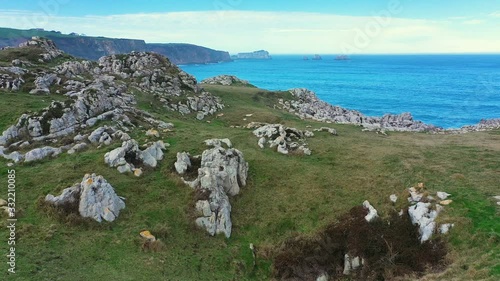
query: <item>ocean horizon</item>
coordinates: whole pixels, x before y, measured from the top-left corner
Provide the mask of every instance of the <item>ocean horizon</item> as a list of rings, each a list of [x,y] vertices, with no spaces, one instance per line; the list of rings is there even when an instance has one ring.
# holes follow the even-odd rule
[[[315,92],[319,98],[331,104],[359,111],[368,116],[381,116],[387,113],[397,114],[410,111],[416,120],[446,128],[457,128],[467,125],[477,124],[481,119],[500,118],[500,54],[370,54],[351,55],[349,60],[335,60],[336,55],[320,54],[322,60],[312,60],[315,54],[297,54],[295,55],[273,55],[271,60],[238,60],[223,63],[200,65],[180,65],[183,70],[193,75],[200,81],[207,78],[224,74],[237,76],[260,88],[276,91],[294,88],[307,88]],[[303,60],[305,55],[310,60]]]

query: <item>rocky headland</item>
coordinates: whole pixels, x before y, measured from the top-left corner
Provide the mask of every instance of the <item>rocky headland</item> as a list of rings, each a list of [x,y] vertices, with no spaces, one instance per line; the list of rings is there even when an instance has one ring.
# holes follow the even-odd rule
[[[0,48],[5,47],[15,47],[34,36],[43,37],[51,40],[64,52],[76,57],[95,61],[104,56],[130,53],[131,52],[153,52],[161,54],[169,58],[170,61],[175,64],[199,64],[225,62],[232,61],[228,52],[215,50],[208,48],[191,44],[177,43],[162,44],[158,43],[153,44],[147,43],[143,40],[95,37],[73,34],[64,34],[54,31],[47,31],[38,29],[24,30],[5,28],[0,28]]]

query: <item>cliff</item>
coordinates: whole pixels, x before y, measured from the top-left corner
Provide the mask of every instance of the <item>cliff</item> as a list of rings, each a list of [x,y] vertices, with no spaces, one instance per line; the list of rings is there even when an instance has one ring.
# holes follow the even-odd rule
[[[147,44],[147,51],[155,52],[167,56],[174,64],[195,64],[214,63],[232,61],[228,52],[220,51],[216,51],[208,48],[190,44],[169,43],[171,44]]]
[[[224,62],[231,61],[229,54],[223,51],[219,51],[191,44],[147,44],[144,40],[126,39],[120,39],[100,37],[93,37],[75,34],[62,34],[56,31],[47,31],[40,29],[21,30],[5,28],[0,28],[0,48],[17,46],[35,36],[44,37],[51,40],[63,51],[73,56],[91,60],[97,60],[103,56],[128,53],[135,51],[139,52],[150,51],[156,52],[169,58],[172,63],[179,64],[198,64]]]

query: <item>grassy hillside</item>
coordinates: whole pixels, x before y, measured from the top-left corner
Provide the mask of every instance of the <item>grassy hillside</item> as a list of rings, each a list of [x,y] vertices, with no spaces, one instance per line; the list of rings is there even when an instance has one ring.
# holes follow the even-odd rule
[[[171,145],[159,167],[140,178],[118,174],[116,169],[104,165],[103,155],[112,148],[93,149],[74,155],[65,154],[56,159],[16,166],[17,184],[17,204],[20,211],[17,234],[18,271],[14,280],[270,280],[273,249],[286,239],[296,234],[313,235],[367,198],[382,214],[390,212],[389,195],[394,193],[402,195],[407,187],[423,181],[430,192],[443,191],[453,194],[453,202],[438,220],[457,224],[447,238],[449,242],[448,267],[442,272],[431,272],[424,280],[500,280],[500,229],[499,210],[491,196],[500,195],[500,131],[459,135],[432,135],[412,133],[391,133],[387,136],[364,132],[358,127],[347,125],[332,125],[340,136],[334,137],[325,132],[308,139],[313,156],[286,156],[257,146],[258,139],[247,129],[233,127],[255,121],[280,123],[301,129],[323,127],[324,123],[301,120],[292,115],[272,108],[278,98],[290,95],[245,87],[204,86],[210,92],[223,98],[226,105],[223,116],[209,119],[210,123],[195,120],[194,116],[182,117],[173,113],[166,113],[145,95],[138,93],[139,106],[155,114],[158,118],[176,124],[175,132],[162,133],[161,138]],[[250,163],[249,183],[232,202],[233,233],[231,238],[211,237],[195,227],[192,216],[193,192],[179,180],[172,168],[177,151],[188,151],[193,155],[201,153],[206,148],[201,144],[204,139],[228,137]],[[126,197],[126,208],[115,222],[98,224],[55,214],[39,204],[47,193],[57,194],[81,179],[85,173],[100,173],[113,185],[118,195]],[[14,94],[0,93],[0,131],[6,129],[24,108],[32,110],[46,106],[52,97],[31,97],[24,93]],[[142,251],[139,231],[149,230],[165,243],[164,249],[158,252]],[[0,159],[0,181],[7,181],[7,161]],[[250,242],[256,246],[258,254],[257,265],[254,269]],[[131,135],[138,140],[145,140],[145,127]],[[0,236],[8,236],[6,228],[0,228]],[[7,252],[7,245],[2,241],[0,251]],[[0,279],[7,278],[6,269],[2,269]],[[6,189],[0,191],[0,197],[6,198]]]

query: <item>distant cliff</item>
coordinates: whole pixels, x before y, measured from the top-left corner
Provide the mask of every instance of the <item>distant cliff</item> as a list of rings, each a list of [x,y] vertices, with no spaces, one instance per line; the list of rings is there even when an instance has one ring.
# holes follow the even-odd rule
[[[231,61],[229,52],[219,51],[191,44],[147,44],[144,40],[124,39],[119,39],[100,37],[91,37],[72,33],[68,35],[55,31],[46,31],[41,29],[21,30],[6,28],[0,28],[0,47],[16,46],[34,36],[44,37],[52,40],[56,44],[58,48],[71,55],[90,60],[96,60],[103,56],[114,54],[129,53],[133,51],[151,51],[159,53],[166,56],[175,64],[198,64],[224,62]]]
[[[258,50],[260,51],[256,51],[248,53],[239,53],[235,56],[232,57],[235,59],[271,59],[270,53],[264,50]]]

